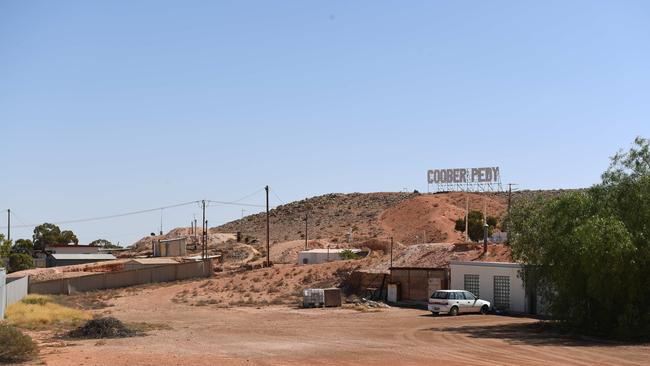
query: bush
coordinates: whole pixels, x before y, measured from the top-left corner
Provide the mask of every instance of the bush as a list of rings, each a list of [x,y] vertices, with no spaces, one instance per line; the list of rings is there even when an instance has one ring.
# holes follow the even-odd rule
[[[34,262],[31,256],[27,254],[23,253],[13,253],[9,255],[8,268],[9,273],[28,269],[35,268]]]
[[[5,323],[0,323],[0,362],[14,362],[27,360],[33,357],[37,351],[37,347],[33,340],[29,336],[24,334],[13,326]]]
[[[351,250],[349,249],[345,249],[347,250],[344,250],[339,254],[342,259],[346,260],[353,259],[357,259],[358,257],[358,255]]]
[[[98,339],[105,338],[118,338],[131,337],[137,335],[137,332],[127,327],[119,320],[113,317],[102,317],[87,321],[84,325],[69,332],[67,336],[74,338]]]
[[[57,304],[48,296],[31,294],[22,300],[9,306],[6,310],[6,318],[9,323],[22,328],[33,329],[37,329],[53,325],[75,326],[91,318],[89,313]]]
[[[552,315],[569,328],[577,332],[626,339],[650,338],[650,224],[650,140],[636,139],[637,148],[614,156],[609,169],[602,175],[602,183],[585,190],[550,198],[539,197],[518,202],[513,206],[509,220],[509,237],[514,258],[529,265],[524,274],[527,286],[536,286],[545,301],[549,302]]]

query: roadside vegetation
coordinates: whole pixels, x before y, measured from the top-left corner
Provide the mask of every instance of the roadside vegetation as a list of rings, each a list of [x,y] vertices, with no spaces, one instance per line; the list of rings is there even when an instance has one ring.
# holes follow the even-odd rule
[[[584,191],[570,193],[555,197],[542,197],[516,202],[508,218],[509,238],[514,259],[531,265],[525,275],[528,284],[536,283],[544,299],[548,301],[552,315],[569,329],[577,332],[626,339],[650,338],[650,245],[650,140],[638,137],[629,151],[618,153],[612,157],[610,167],[602,176],[602,182]]]
[[[52,326],[77,326],[93,317],[90,313],[61,305],[55,302],[52,297],[32,294],[26,297],[20,301],[9,306],[6,310],[5,316],[8,323],[24,329],[40,329]]]
[[[0,363],[18,362],[31,359],[37,352],[37,347],[34,341],[27,335],[23,334],[20,330],[13,326],[2,322],[0,322]]]

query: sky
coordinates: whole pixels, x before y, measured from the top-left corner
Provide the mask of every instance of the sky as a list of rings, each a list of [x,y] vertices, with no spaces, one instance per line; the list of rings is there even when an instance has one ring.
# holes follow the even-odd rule
[[[253,194],[241,202],[264,204],[263,186],[271,186],[271,206],[332,192],[427,191],[427,169],[499,166],[503,183],[516,182],[520,189],[579,188],[597,183],[611,156],[621,148],[628,148],[636,136],[650,136],[650,3],[646,1],[353,1],[39,1],[1,0],[0,5],[0,210],[0,231],[6,232],[6,208],[13,211],[12,229],[12,238],[30,238],[34,224],[98,217],[201,200],[232,201]],[[102,237],[125,246],[159,228],[162,216],[163,230],[188,225],[201,208],[195,204],[107,220],[62,224],[60,228],[74,231],[83,244]],[[224,223],[262,208],[211,204],[206,211],[210,227]]]

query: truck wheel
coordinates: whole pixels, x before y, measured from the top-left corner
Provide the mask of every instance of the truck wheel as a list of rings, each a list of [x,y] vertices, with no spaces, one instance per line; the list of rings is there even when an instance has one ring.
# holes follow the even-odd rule
[[[489,312],[489,307],[487,305],[483,305],[480,310],[481,314],[485,315],[486,314]]]
[[[457,316],[458,314],[458,307],[455,306],[450,309],[449,314],[451,316]]]

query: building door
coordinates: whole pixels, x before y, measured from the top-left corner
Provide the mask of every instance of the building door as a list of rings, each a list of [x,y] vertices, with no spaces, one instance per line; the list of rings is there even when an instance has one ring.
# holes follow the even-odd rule
[[[510,296],[510,276],[494,276],[494,308],[500,310],[506,310],[510,308],[510,302],[509,304]]]
[[[429,278],[428,281],[428,297],[430,297],[434,292],[442,289],[442,285],[441,280],[440,278]]]

